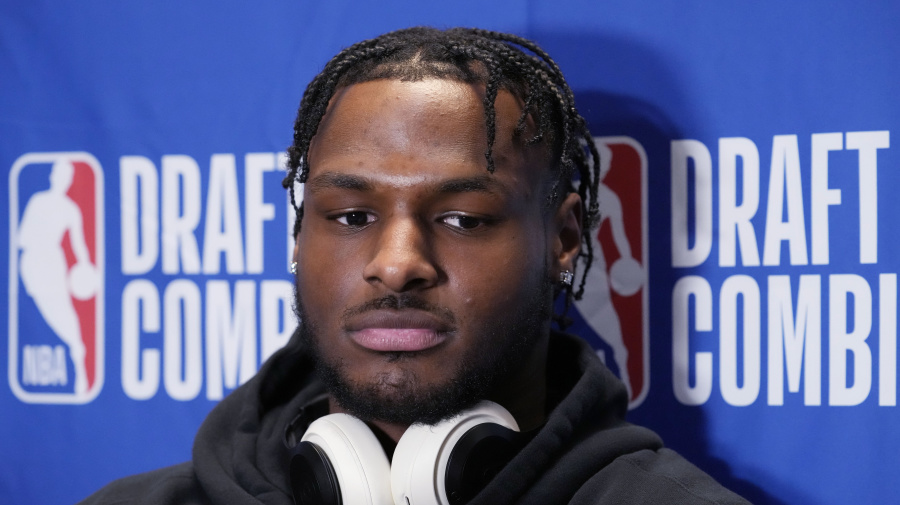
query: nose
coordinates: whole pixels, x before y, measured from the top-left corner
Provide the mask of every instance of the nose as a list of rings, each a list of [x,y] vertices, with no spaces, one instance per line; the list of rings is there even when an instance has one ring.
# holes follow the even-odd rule
[[[363,275],[368,283],[382,286],[391,291],[399,293],[417,289],[424,289],[437,285],[439,278],[439,272],[434,260],[428,235],[424,225],[411,216],[383,218],[380,228],[380,232],[375,239],[375,249],[370,260],[365,267]]]

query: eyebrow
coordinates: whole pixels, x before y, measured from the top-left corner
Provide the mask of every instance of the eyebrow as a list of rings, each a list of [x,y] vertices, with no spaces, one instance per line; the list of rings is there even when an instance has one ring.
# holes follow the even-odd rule
[[[454,193],[480,192],[490,194],[502,193],[500,183],[490,176],[486,174],[477,176],[456,178],[441,182],[437,188],[436,192],[441,194]]]
[[[317,176],[307,182],[307,186],[312,192],[331,188],[348,189],[358,191],[370,191],[374,190],[374,185],[366,178],[355,175],[327,172]]]
[[[479,192],[494,195],[504,193],[502,185],[488,174],[474,176],[454,178],[440,182],[435,189],[435,193],[442,194],[453,194]],[[315,177],[307,182],[307,186],[311,192],[334,188],[365,192],[375,190],[375,185],[371,179],[363,176],[330,172],[326,172]]]

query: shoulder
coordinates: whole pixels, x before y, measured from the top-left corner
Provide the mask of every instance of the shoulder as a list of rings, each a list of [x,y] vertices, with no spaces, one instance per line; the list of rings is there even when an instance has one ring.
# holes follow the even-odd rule
[[[724,487],[707,474],[672,450],[663,448],[655,450],[646,449],[619,457],[589,479],[573,497],[571,504],[582,505],[604,503],[650,504],[657,503],[677,504],[748,505],[747,501]]]
[[[191,462],[177,465],[127,477],[114,481],[82,501],[79,505],[132,505],[147,504],[198,505],[210,503],[196,479]]]

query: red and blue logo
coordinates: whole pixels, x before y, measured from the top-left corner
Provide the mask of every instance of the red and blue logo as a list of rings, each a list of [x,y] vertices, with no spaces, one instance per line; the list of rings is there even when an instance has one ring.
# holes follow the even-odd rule
[[[100,164],[92,155],[82,152],[61,152],[57,153],[28,153],[18,158],[11,169],[9,185],[10,253],[9,278],[9,382],[14,393],[20,400],[30,403],[86,403],[96,397],[102,387],[104,378],[104,238],[103,173]]]
[[[576,308],[594,335],[583,335],[598,349],[598,353],[611,369],[615,371],[628,388],[630,409],[638,406],[645,398],[649,388],[649,303],[647,275],[648,262],[647,185],[647,158],[643,147],[631,137],[596,137],[594,141],[600,155],[601,169],[598,198],[600,218],[599,226],[593,236],[594,262],[588,273],[583,298],[575,303]]]

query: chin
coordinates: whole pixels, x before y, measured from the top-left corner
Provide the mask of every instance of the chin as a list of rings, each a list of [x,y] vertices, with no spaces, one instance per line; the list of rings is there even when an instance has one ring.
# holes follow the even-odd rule
[[[405,367],[379,373],[361,380],[355,380],[339,367],[335,368],[321,362],[317,371],[329,392],[343,409],[364,420],[375,420],[395,424],[409,425],[416,423],[434,424],[452,416],[477,402],[486,393],[479,387],[471,388],[470,381],[461,379],[464,375],[457,375],[446,380],[433,383],[424,383],[418,374]]]

